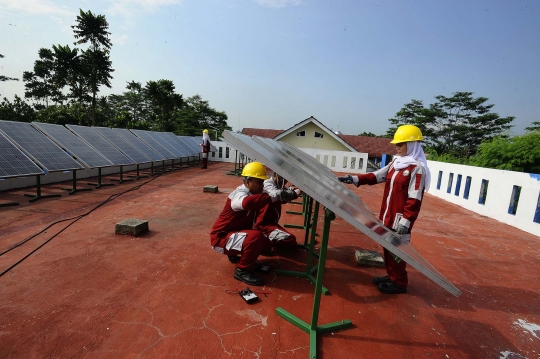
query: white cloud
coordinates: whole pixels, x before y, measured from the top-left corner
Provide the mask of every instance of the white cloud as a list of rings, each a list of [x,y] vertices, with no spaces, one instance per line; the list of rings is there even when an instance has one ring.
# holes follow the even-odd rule
[[[126,44],[128,39],[128,35],[119,35],[111,34],[111,40],[114,46],[115,45],[122,45]]]
[[[48,0],[0,0],[0,12],[17,11],[24,12],[32,14],[38,14],[62,16],[72,16],[73,12],[66,7],[61,7],[56,5],[52,2]]]
[[[257,3],[262,6],[269,7],[280,8],[288,6],[296,6],[302,4],[303,0],[253,0]]]
[[[182,3],[183,0],[109,0],[111,6],[107,10],[107,12],[113,15],[118,15],[128,17],[132,17],[138,13],[145,12],[154,12],[159,8],[165,6],[173,5]]]

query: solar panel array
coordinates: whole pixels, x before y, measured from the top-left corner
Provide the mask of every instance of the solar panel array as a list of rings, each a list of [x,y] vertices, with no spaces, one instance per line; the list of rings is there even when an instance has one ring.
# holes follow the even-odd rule
[[[155,151],[157,152],[166,159],[174,159],[177,157],[165,148],[165,147],[160,144],[159,140],[156,140],[152,135],[150,131],[139,130],[131,129],[130,131]]]
[[[192,156],[191,149],[173,133],[171,132],[165,132],[164,135],[169,141],[170,142],[180,150],[184,157],[187,157]]]
[[[151,161],[151,159],[142,153],[133,146],[129,141],[125,139],[119,134],[112,129],[107,127],[92,127],[94,131],[95,131],[129,158],[135,163],[139,164],[146,163]]]
[[[90,127],[74,125],[66,125],[66,127],[82,139],[95,150],[111,162],[114,166],[124,166],[133,164],[133,162],[122,153],[108,141]]]
[[[106,167],[113,166],[113,163],[104,157],[89,145],[65,127],[61,125],[51,124],[46,123],[32,122],[32,125],[40,130],[44,133],[61,147],[69,153],[74,156],[85,165],[85,167],[91,168]]]
[[[48,172],[71,170],[82,169],[83,167],[55,143],[42,133],[33,127],[30,123],[9,121],[0,121],[0,129],[4,134],[21,148],[37,163]]]
[[[153,161],[160,161],[165,160],[165,157],[160,154],[147,145],[146,143],[127,129],[113,128],[114,133],[115,132],[128,142],[135,148]]]
[[[200,144],[203,141],[199,142],[193,137],[187,136],[176,136],[185,143],[190,149],[191,153],[195,156],[199,155],[202,151]]]
[[[22,176],[43,174],[44,172],[16,146],[6,137],[0,132],[0,178],[4,178]]]
[[[223,137],[230,145],[251,158],[260,161],[292,182],[308,195],[329,209],[388,250],[412,266],[455,296],[458,296],[462,293],[406,242],[401,240],[400,236],[383,225],[371,212],[365,205],[358,205],[361,199],[337,180],[335,176],[331,178],[323,165],[317,162],[305,161],[304,156],[301,151],[291,146],[287,147],[277,141],[256,136],[251,137],[224,130]]]
[[[182,150],[171,141],[168,139],[164,132],[150,132],[151,136],[170,152],[178,158],[185,157],[185,155]]]

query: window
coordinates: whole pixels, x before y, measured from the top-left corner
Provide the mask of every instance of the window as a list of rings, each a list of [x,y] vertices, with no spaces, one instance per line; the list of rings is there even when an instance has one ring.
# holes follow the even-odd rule
[[[296,136],[303,137],[307,136],[306,135],[306,131],[305,130],[303,131],[298,131],[296,134]]]
[[[314,137],[319,138],[323,138],[323,134],[316,131],[315,130]]]
[[[521,190],[521,186],[517,186],[515,185],[514,184],[512,193],[508,210],[508,213],[514,215],[516,214],[520,195]]]
[[[441,185],[442,177],[443,172],[441,171],[439,171],[437,185],[437,190],[440,190]]]
[[[453,180],[454,174],[452,173],[450,173],[449,176],[447,188],[447,193],[451,193],[451,191]]]
[[[485,205],[487,194],[488,190],[489,180],[482,179],[481,187],[480,189],[479,204]]]
[[[459,196],[461,183],[462,177],[462,175],[460,174],[458,174],[456,183],[455,192],[455,196]]]
[[[471,185],[472,177],[468,176],[466,178],[466,182],[463,197],[464,199],[468,199],[469,198],[469,194]]]
[[[534,216],[533,221],[537,223],[540,223],[540,192],[539,195],[537,203],[537,206],[535,211],[535,215]]]

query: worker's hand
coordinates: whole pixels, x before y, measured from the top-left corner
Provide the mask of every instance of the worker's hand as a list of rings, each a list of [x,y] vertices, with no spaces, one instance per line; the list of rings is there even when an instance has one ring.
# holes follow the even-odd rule
[[[349,184],[353,184],[358,187],[359,185],[359,180],[358,176],[351,176],[350,174],[346,174],[348,175],[342,177],[338,177],[338,180],[341,182]]]
[[[410,229],[406,226],[400,223],[399,223],[396,229],[396,233],[401,234],[407,234],[409,230]]]
[[[296,193],[294,191],[290,190],[281,190],[279,194],[279,197],[280,201],[287,202],[289,202],[293,200],[298,197]]]

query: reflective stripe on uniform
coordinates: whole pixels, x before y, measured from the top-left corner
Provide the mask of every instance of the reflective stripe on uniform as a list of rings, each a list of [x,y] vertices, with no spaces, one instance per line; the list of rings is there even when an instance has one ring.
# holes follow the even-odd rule
[[[279,241],[286,240],[290,235],[289,233],[282,231],[278,229],[274,229],[268,236],[268,238],[272,241]]]
[[[239,232],[233,234],[229,237],[225,247],[228,250],[234,249],[233,250],[241,251],[242,249],[243,243],[246,237],[247,237],[247,233]]]

